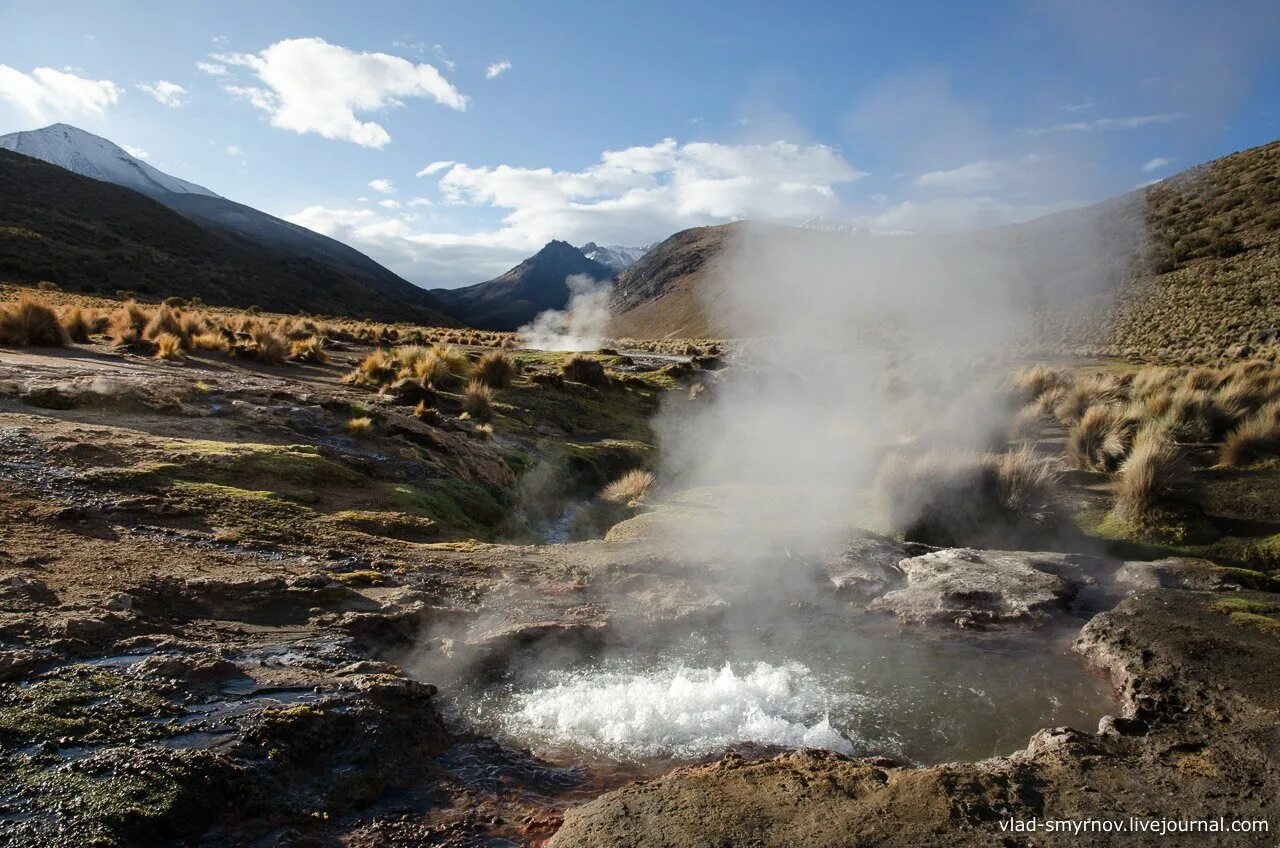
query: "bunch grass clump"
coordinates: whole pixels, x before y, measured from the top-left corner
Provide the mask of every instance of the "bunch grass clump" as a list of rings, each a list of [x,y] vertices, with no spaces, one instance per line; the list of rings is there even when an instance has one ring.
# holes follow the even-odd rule
[[[628,471],[607,485],[600,493],[600,498],[604,501],[609,503],[634,507],[639,504],[653,487],[656,477],[650,472],[639,467]]]
[[[482,356],[475,365],[473,372],[473,378],[495,389],[503,389],[510,386],[515,376],[515,366],[510,357],[499,351],[490,351]]]
[[[495,393],[493,388],[477,380],[472,380],[468,385],[463,396],[462,409],[471,418],[484,423],[492,420]]]
[[[1194,494],[1194,484],[1183,452],[1166,430],[1157,426],[1148,425],[1137,434],[1131,451],[1119,471],[1113,515],[1127,522],[1141,524],[1155,517],[1164,508],[1189,502]]]
[[[602,363],[597,360],[579,353],[575,353],[563,364],[561,370],[564,377],[568,380],[592,386],[601,387],[608,384],[608,375]]]
[[[0,305],[0,344],[14,347],[65,346],[69,341],[67,332],[54,311],[40,300],[30,295],[24,295],[17,302]]]

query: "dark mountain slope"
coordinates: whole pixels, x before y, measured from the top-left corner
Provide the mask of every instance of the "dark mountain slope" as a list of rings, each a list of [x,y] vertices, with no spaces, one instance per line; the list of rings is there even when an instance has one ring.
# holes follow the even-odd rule
[[[468,325],[483,329],[500,330],[514,330],[527,323],[539,313],[549,309],[563,309],[568,302],[571,293],[565,279],[573,275],[584,275],[599,280],[612,279],[613,271],[608,267],[589,259],[578,249],[563,241],[551,241],[537,253],[493,280],[460,289],[436,289],[431,292],[454,315]]]
[[[89,178],[27,156],[0,149],[0,279],[17,282],[52,281],[69,290],[104,293],[125,289],[156,296],[196,296],[211,304],[374,317],[385,320],[412,320],[428,323],[457,323],[431,307],[392,298],[368,281],[312,259],[283,255],[228,233],[213,231],[134,191]]]

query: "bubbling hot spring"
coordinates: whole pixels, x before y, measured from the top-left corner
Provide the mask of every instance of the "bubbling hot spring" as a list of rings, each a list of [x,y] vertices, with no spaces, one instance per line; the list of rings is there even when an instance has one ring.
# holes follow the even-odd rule
[[[921,765],[1014,753],[1040,728],[1067,725],[1089,730],[1115,705],[1108,683],[1070,650],[1075,628],[1028,633],[942,633],[910,628],[837,609],[807,610],[784,626],[705,628],[609,650],[544,659],[531,655],[514,662],[499,680],[469,691],[453,705],[458,717],[471,727],[552,762],[584,764],[596,767],[625,766],[635,773],[658,773],[676,765],[713,759],[734,748],[778,749],[819,748],[855,756],[884,755]]]

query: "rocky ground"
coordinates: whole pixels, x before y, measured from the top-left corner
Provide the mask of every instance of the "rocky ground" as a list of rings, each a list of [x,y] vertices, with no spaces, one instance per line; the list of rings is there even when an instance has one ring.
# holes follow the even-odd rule
[[[1097,728],[1047,729],[1010,757],[927,768],[813,752],[736,756],[633,783],[626,772],[544,762],[442,717],[441,703],[459,679],[497,676],[515,656],[563,647],[587,651],[622,638],[719,620],[759,590],[715,554],[674,555],[652,514],[618,524],[606,539],[547,546],[513,500],[534,468],[556,469],[543,493],[596,485],[643,456],[657,385],[605,390],[523,381],[503,396],[492,435],[452,416],[424,423],[393,402],[337,381],[359,350],[325,366],[263,366],[197,357],[177,366],[77,346],[54,354],[0,352],[0,841],[12,845],[396,846],[403,845],[734,845],[1113,844],[1108,836],[1010,835],[999,824],[1014,818],[1262,818],[1280,828],[1280,689],[1274,683],[1280,640],[1274,580],[1189,559],[1130,563],[1112,556],[930,549],[866,534],[799,560],[790,582],[841,604],[851,617],[873,615],[955,632],[1085,621],[1078,648],[1116,682],[1123,710]],[[354,404],[375,420],[373,433],[358,438],[344,430]],[[1203,837],[1171,836],[1160,844],[1203,844]],[[1228,836],[1216,844],[1266,844]]]

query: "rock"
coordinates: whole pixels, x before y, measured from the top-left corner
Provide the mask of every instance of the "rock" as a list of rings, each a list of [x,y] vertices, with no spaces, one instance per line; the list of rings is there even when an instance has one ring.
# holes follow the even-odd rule
[[[391,675],[399,677],[405,675],[401,667],[391,663],[366,660],[361,660],[339,668],[335,673],[338,676],[369,675]]]
[[[909,550],[908,546],[882,536],[867,534],[848,541],[839,554],[824,563],[823,570],[839,596],[866,599],[878,597],[904,582],[905,574],[898,565],[903,559],[926,552],[919,550]]]
[[[18,575],[0,580],[0,608],[11,609],[27,609],[34,607],[51,605],[57,603],[57,596],[42,580]]]
[[[398,405],[414,406],[420,402],[425,402],[429,407],[435,404],[435,392],[419,378],[405,377],[395,381],[384,389],[385,395]]]
[[[21,649],[0,651],[0,681],[18,680],[29,675],[41,667],[53,661],[56,657],[52,652],[44,650],[19,648]]]
[[[1136,591],[1158,588],[1175,588],[1199,591],[1220,591],[1239,588],[1221,568],[1206,560],[1190,558],[1175,557],[1150,562],[1134,561],[1125,562],[1118,569],[1115,575],[1116,582],[1121,588]]]
[[[954,623],[958,625],[1018,623],[1043,624],[1053,611],[1065,610],[1083,586],[1095,582],[1088,571],[1099,566],[1100,561],[1076,555],[1028,552],[982,551],[961,548],[942,550],[902,560],[898,566],[906,576],[907,584],[874,600],[868,608],[893,614],[906,623]]]
[[[220,683],[233,679],[248,677],[237,665],[215,655],[205,653],[192,655],[153,655],[132,666],[129,671],[130,676],[145,679],[171,680],[194,685]]]

